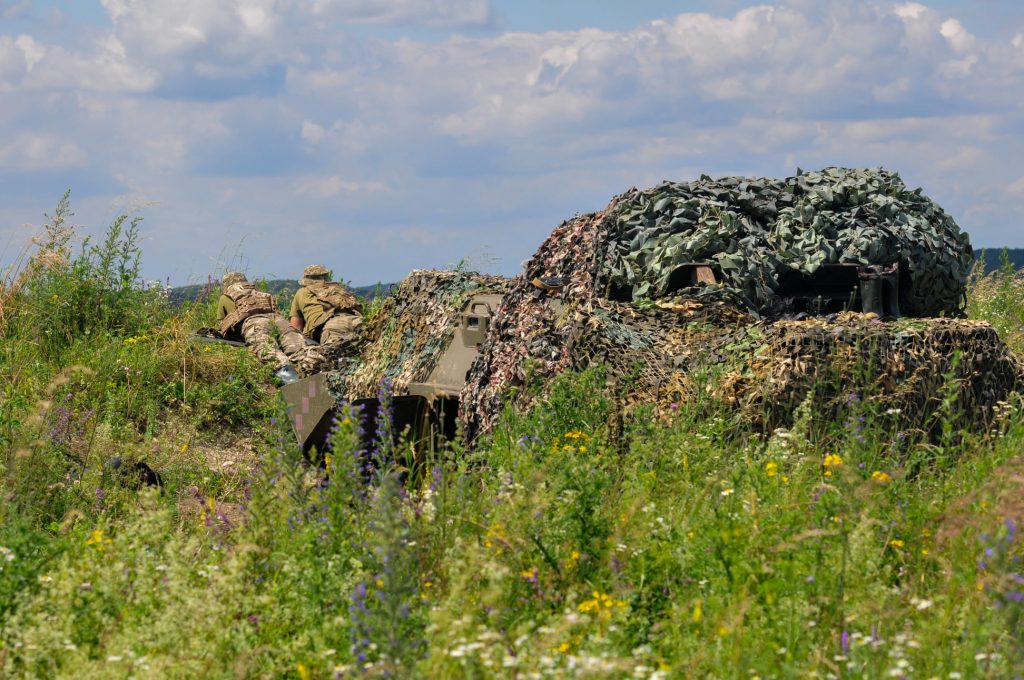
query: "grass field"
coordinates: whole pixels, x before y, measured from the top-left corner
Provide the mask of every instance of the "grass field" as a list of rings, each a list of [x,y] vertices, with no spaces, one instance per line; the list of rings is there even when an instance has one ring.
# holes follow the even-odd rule
[[[938,443],[913,431],[892,431],[855,393],[838,421],[802,409],[790,430],[761,433],[711,397],[678,405],[667,419],[640,412],[615,442],[608,426],[614,408],[600,370],[564,377],[532,413],[505,415],[491,438],[469,453],[456,445],[432,452],[402,485],[407,451],[383,441],[372,453],[373,467],[358,453],[359,425],[352,413],[339,420],[324,471],[307,463],[294,444],[265,368],[236,348],[191,343],[188,334],[213,320],[209,301],[172,307],[159,290],[139,290],[137,224],[118,219],[103,242],[74,250],[63,203],[43,236],[0,280],[0,444],[3,455],[0,515],[0,667],[5,677],[162,678],[508,677],[767,678],[809,677],[1004,678],[1024,675],[1024,574],[1019,526],[1024,516],[1024,415],[1019,398],[1003,404],[991,430],[947,433]],[[1009,266],[970,283],[969,315],[991,322],[1016,351],[1024,350],[1024,279]],[[162,474],[164,488],[139,487],[130,466],[142,459]]]

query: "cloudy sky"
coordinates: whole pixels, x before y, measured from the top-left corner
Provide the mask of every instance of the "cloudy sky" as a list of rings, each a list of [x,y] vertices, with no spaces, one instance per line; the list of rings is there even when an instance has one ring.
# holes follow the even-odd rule
[[[145,275],[181,284],[240,264],[255,276],[296,277],[305,263],[322,262],[356,285],[400,278],[411,268],[445,266],[466,259],[482,268],[511,274],[560,220],[601,207],[626,188],[709,174],[790,175],[798,167],[886,165],[939,202],[970,232],[975,246],[1024,245],[1024,4],[1016,0],[931,0],[903,3],[869,0],[692,0],[173,0],[0,0],[0,266],[9,261],[69,187],[77,221],[96,233],[122,210],[143,215]]]

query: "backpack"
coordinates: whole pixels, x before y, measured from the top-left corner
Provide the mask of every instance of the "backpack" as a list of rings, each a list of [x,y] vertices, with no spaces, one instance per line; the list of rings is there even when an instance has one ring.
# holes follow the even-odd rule
[[[315,299],[325,308],[325,312],[361,313],[361,305],[355,295],[336,282],[320,282],[306,287]]]
[[[224,336],[236,325],[247,318],[259,314],[274,313],[276,310],[272,296],[268,293],[257,291],[254,284],[248,283],[232,284],[224,290],[224,294],[235,303],[235,310],[227,315],[220,323],[220,332]]]

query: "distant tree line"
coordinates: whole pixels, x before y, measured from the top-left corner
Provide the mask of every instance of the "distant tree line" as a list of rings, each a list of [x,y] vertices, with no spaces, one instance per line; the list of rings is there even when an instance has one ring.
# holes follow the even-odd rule
[[[1007,259],[1015,268],[1019,269],[1024,268],[1024,248],[993,248],[989,249],[979,249],[975,250],[975,258],[979,259],[983,258],[985,270],[988,273],[1002,267],[1004,252]]]

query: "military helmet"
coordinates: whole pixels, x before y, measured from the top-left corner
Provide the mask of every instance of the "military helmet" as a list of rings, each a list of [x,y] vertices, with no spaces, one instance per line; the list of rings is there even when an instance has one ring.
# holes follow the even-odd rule
[[[224,288],[235,284],[248,282],[246,276],[240,272],[229,272],[224,275],[221,280],[221,286]]]
[[[306,286],[319,281],[330,281],[330,270],[322,265],[316,264],[305,267],[303,274],[303,278],[299,280],[301,285]]]

